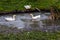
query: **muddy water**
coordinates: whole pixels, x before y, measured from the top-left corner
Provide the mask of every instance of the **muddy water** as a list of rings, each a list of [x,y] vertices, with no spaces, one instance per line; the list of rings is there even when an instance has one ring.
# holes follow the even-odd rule
[[[33,14],[34,16],[41,15],[41,17],[35,20],[32,19],[31,15],[26,13],[26,14],[14,14],[15,15],[16,15],[16,17],[15,21],[6,21],[6,19],[5,18],[14,16],[13,15],[13,14],[5,15],[0,15],[0,25],[2,25],[10,27],[18,27],[16,28],[20,29],[33,30],[37,30],[46,31],[50,31],[51,33],[52,29],[54,31],[60,30],[60,21],[49,20],[48,15],[49,17],[50,13],[43,13],[45,14],[39,13],[35,13]],[[39,19],[39,20],[38,21],[38,19]]]

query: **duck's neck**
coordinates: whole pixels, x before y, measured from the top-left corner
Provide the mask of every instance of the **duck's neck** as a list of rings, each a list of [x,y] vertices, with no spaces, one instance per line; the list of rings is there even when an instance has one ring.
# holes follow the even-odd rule
[[[30,16],[35,17],[33,15]]]
[[[15,16],[13,16],[13,19],[15,19]]]

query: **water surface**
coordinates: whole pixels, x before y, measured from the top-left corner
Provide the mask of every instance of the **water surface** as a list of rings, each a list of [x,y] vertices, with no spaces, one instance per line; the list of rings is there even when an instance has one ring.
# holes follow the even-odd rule
[[[44,14],[40,13],[33,13],[34,16],[41,15],[41,18],[38,19],[40,20],[36,19],[39,21],[31,21],[33,20],[29,13],[27,13],[25,14],[14,14],[15,15],[16,15],[16,20],[14,21],[6,21],[5,18],[8,17],[12,17],[14,15],[12,14],[6,15],[0,15],[0,25],[4,25],[5,27],[5,25],[9,27],[18,27],[16,28],[20,29],[33,30],[38,30],[45,31],[49,30],[47,31],[53,31],[51,30],[56,31],[60,29],[60,22],[59,24],[60,21],[56,21],[52,20],[54,21],[50,20],[49,21],[48,15],[49,17],[50,13],[42,13]]]

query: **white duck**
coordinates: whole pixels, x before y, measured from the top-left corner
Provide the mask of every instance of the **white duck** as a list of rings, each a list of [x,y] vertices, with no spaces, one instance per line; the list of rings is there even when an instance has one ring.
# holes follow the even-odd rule
[[[33,14],[30,14],[32,18],[32,19],[36,20],[40,19],[41,15],[33,16]]]
[[[14,21],[16,16],[17,15],[13,15],[13,17],[8,17],[4,19],[7,21]]]
[[[31,5],[26,5],[24,6],[26,9],[30,9],[31,7]]]

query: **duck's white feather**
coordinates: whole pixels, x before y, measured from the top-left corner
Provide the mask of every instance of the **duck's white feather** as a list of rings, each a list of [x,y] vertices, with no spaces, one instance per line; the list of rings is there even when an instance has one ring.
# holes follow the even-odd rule
[[[32,19],[35,19],[40,18],[40,15],[39,15],[32,17]]]
[[[5,20],[12,21],[16,20],[13,18],[5,18]]]
[[[31,5],[26,5],[24,6],[26,9],[30,9],[31,7]]]
[[[15,16],[17,15],[13,15],[13,17],[6,17],[5,20],[8,21],[14,21],[15,20]]]

